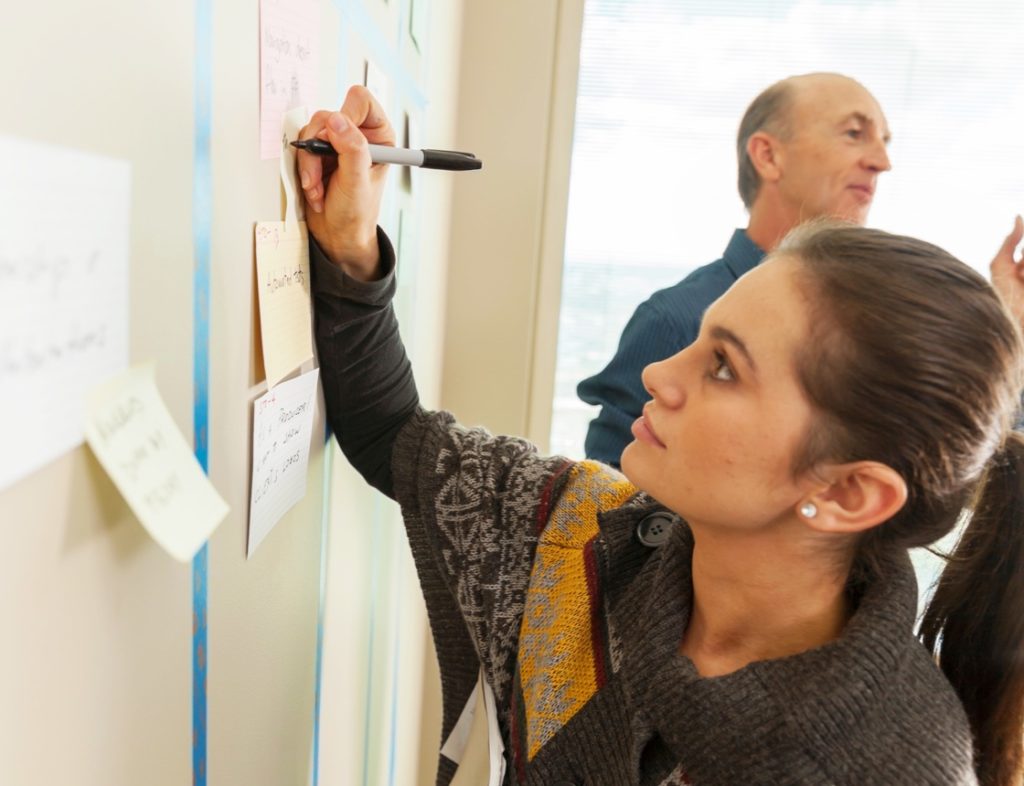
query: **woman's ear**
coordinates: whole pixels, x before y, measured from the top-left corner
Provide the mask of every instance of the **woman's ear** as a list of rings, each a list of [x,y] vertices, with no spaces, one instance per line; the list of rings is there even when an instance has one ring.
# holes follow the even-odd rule
[[[892,518],[906,504],[907,486],[901,475],[885,464],[869,461],[861,461],[827,467],[817,472],[828,483],[802,499],[797,507],[798,516],[809,526],[818,531],[854,534],[863,532]]]
[[[764,131],[757,131],[751,135],[747,141],[746,150],[749,157],[762,182],[776,182],[781,178],[782,170],[782,152],[778,140],[770,134]]]

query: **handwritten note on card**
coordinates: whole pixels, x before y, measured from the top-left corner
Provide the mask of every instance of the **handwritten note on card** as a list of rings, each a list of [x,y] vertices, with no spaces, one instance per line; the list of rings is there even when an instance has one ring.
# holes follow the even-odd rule
[[[305,222],[300,222],[291,228],[283,222],[259,222],[256,226],[256,249],[257,281],[263,355],[268,387],[272,388],[301,364],[312,357],[312,317],[309,272],[308,247]]]
[[[99,386],[89,396],[86,438],[94,453],[146,530],[171,556],[181,561],[190,561],[230,510],[206,476],[167,409],[155,385],[152,364],[134,368]]]
[[[305,495],[307,469],[317,388],[318,370],[314,370],[282,384],[255,400],[253,417],[253,445],[248,548],[249,557],[280,518]]]
[[[260,54],[261,86],[260,91],[261,159],[276,159],[281,153],[282,119],[286,111],[299,105],[317,105],[316,78],[318,63],[319,25],[318,4],[309,0],[260,0]]]
[[[86,393],[93,385],[126,367],[128,360],[128,293],[130,164],[63,148],[0,137],[0,454],[0,488],[9,485],[82,443]]]

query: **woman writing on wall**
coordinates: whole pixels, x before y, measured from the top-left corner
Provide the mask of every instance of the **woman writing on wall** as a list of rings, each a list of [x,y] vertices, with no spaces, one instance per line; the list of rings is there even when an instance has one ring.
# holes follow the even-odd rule
[[[539,784],[974,784],[1015,786],[1021,781],[1024,696],[1023,443],[1011,430],[1024,377],[1020,332],[985,279],[935,246],[873,230],[836,226],[805,227],[707,310],[697,343],[643,371],[651,399],[622,458],[623,476],[600,464],[539,457],[527,442],[460,427],[450,415],[421,409],[390,304],[395,288],[393,250],[376,223],[386,171],[370,162],[365,143],[394,144],[394,132],[368,91],[354,87],[340,113],[318,112],[300,136],[327,138],[340,155],[334,161],[300,154],[299,166],[307,201],[321,371],[330,421],[345,454],[371,484],[400,502],[426,602],[442,672],[446,742],[481,670],[496,699],[510,783]],[[952,530],[966,510],[973,514],[916,636],[917,588],[907,549],[932,543]],[[444,749],[437,783],[450,782],[458,756]]]

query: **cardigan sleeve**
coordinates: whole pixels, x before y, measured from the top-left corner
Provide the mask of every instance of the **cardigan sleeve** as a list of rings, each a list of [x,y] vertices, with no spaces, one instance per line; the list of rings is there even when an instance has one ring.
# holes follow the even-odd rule
[[[523,611],[539,537],[546,524],[551,507],[565,485],[572,462],[560,457],[541,458],[532,444],[520,438],[495,436],[480,428],[467,429],[458,425],[450,414],[418,411],[397,437],[392,462],[396,496],[400,504],[427,604],[439,657],[443,665],[447,637],[464,630],[499,704],[506,703],[510,694]]]
[[[395,291],[395,258],[389,239],[378,229],[383,276],[376,282],[356,282],[327,260],[313,238],[309,238],[317,340],[328,420],[346,457],[367,481],[400,503],[441,666],[444,697],[443,739],[449,735],[482,667],[499,706],[508,706],[520,625],[538,537],[572,463],[561,457],[543,458],[527,440],[492,435],[482,428],[462,428],[450,414],[422,409],[391,304]]]
[[[400,337],[396,318],[391,304],[396,288],[394,251],[385,233],[378,228],[382,275],[378,281],[364,282],[351,278],[328,260],[313,237],[309,238],[311,278],[316,320],[316,341],[328,421],[340,447],[352,465],[368,483],[393,498],[390,458],[395,437],[417,408],[419,400],[410,364]]]

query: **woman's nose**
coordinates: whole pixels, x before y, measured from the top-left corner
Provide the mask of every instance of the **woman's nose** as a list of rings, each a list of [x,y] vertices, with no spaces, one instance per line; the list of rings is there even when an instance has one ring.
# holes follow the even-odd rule
[[[647,365],[642,371],[642,380],[645,388],[656,401],[672,409],[681,406],[685,401],[684,375],[685,371],[685,357],[686,349],[669,358]]]

